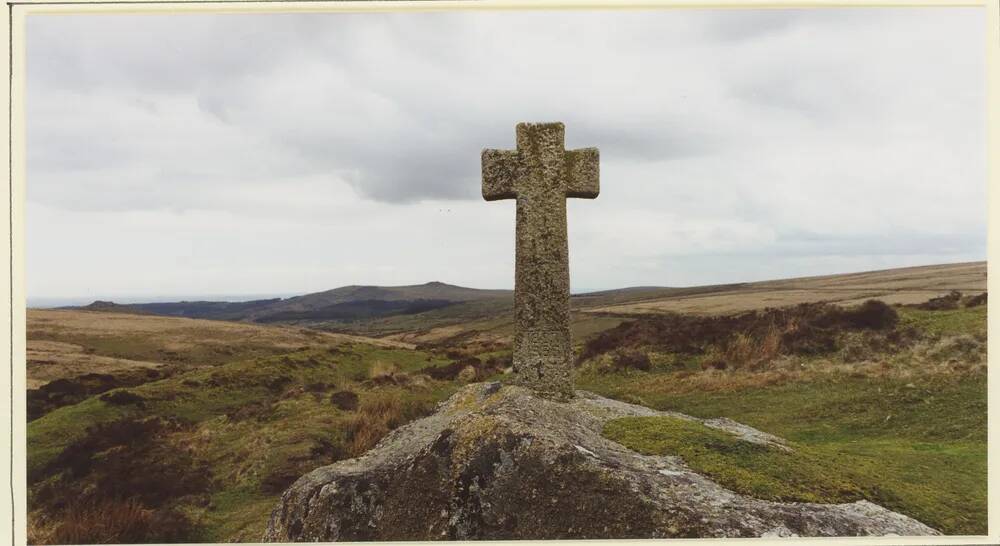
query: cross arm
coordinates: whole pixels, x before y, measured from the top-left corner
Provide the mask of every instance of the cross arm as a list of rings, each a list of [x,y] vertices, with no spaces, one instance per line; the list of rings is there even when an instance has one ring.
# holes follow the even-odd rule
[[[599,193],[599,153],[597,148],[584,148],[575,150],[569,150],[565,152],[566,170],[567,181],[566,192],[567,197],[592,199],[597,197]]]
[[[490,201],[516,198],[515,183],[521,169],[519,156],[516,150],[484,149],[482,153],[482,193],[485,200]]]

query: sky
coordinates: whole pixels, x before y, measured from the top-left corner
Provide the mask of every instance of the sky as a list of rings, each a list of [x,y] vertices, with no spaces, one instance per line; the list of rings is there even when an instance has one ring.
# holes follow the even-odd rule
[[[436,281],[481,288],[514,287],[514,202],[481,199],[480,149],[514,147],[514,125],[521,121],[563,121],[567,148],[599,147],[601,196],[568,201],[571,285],[574,292],[642,285],[688,286],[979,260],[986,258],[985,22],[982,8],[863,9],[507,11],[281,14],[30,15],[27,24],[27,158],[26,263],[29,302],[50,299],[137,301],[186,297],[302,294],[352,284],[403,285]]]

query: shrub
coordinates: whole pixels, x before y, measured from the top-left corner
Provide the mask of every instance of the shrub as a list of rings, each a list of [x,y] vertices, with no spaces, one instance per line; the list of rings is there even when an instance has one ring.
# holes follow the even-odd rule
[[[98,503],[84,503],[73,505],[66,511],[61,524],[56,527],[51,539],[53,543],[60,544],[127,543],[142,542],[148,530],[151,517],[150,511],[144,508],[138,501],[132,499],[127,501],[118,501],[108,500]]]
[[[120,378],[106,374],[89,373],[71,379],[65,378],[57,379],[46,384],[37,389],[29,389],[26,394],[27,402],[27,420],[31,421],[40,417],[57,408],[78,403],[91,396],[105,392],[114,388],[132,385],[142,381],[131,380]]]
[[[462,370],[471,365],[475,367],[480,363],[479,359],[472,357],[463,357],[462,359],[454,361],[445,365],[423,367],[419,372],[427,375],[436,380],[454,380]],[[475,364],[471,363],[475,360]]]
[[[965,303],[965,307],[974,307],[986,304],[988,295],[985,291],[983,293],[970,297]]]
[[[313,382],[304,386],[304,391],[312,394],[315,401],[320,402],[324,398],[324,394],[335,387],[335,384],[323,382]],[[385,377],[392,379],[391,375]]]
[[[512,365],[512,355],[508,354],[501,356],[492,356],[485,361],[473,356],[463,356],[448,364],[422,368],[418,372],[437,380],[451,380],[460,379],[464,381],[482,381]],[[448,354],[458,354],[450,352]]]
[[[142,405],[144,401],[143,397],[127,390],[117,390],[100,395],[100,400],[113,405],[127,405],[131,404],[138,405]]]
[[[358,456],[375,446],[388,432],[413,419],[428,414],[433,408],[433,404],[427,401],[408,399],[404,401],[397,396],[385,395],[378,395],[367,399],[362,402],[356,415],[347,423],[346,432],[349,443],[347,450],[350,456]]]
[[[777,328],[772,325],[763,334],[756,336],[743,333],[737,333],[724,343],[721,349],[710,352],[703,362],[702,368],[729,369],[739,369],[758,370],[763,368],[778,355],[782,346],[782,337]]]
[[[330,397],[330,403],[340,409],[346,411],[357,411],[359,399],[358,395],[353,392],[344,390],[333,393]]]
[[[282,493],[293,483],[304,474],[300,466],[294,462],[289,461],[270,472],[261,479],[260,486],[261,492],[269,495]]]
[[[927,302],[916,305],[917,308],[925,310],[950,310],[957,309],[960,301],[962,297],[962,293],[958,291],[952,291],[948,294],[943,296],[931,298]]]
[[[893,328],[898,322],[898,314],[894,308],[879,300],[869,299],[859,306],[854,308],[848,309],[843,312],[843,320],[847,326],[858,329],[885,330]]]
[[[752,355],[759,352],[772,356],[780,353],[814,355],[836,351],[842,330],[872,330],[891,335],[898,322],[897,310],[880,301],[870,300],[854,308],[846,309],[826,303],[810,303],[784,308],[760,310],[725,316],[696,316],[673,314],[647,317],[624,323],[587,339],[577,361],[578,365],[591,358],[617,350],[639,347],[649,347],[661,352],[677,355],[706,355],[704,367],[731,367],[756,360]]]
[[[612,367],[616,370],[621,370],[632,369],[644,371],[649,371],[651,367],[650,359],[646,353],[638,350],[625,350],[617,352],[612,361]]]
[[[719,370],[725,370],[728,365],[726,360],[721,351],[715,350],[711,350],[701,362],[701,369],[706,370],[712,369]]]
[[[272,402],[265,400],[250,402],[240,406],[235,407],[226,412],[226,417],[232,422],[238,422],[253,419],[259,421],[263,421],[272,414],[274,410],[274,406]]]
[[[403,412],[402,404],[398,397],[386,396],[378,396],[367,400],[360,406],[359,411],[355,418],[348,423],[346,430],[350,442],[348,450],[351,456],[358,456],[371,448],[392,429],[402,424]]]
[[[159,508],[182,496],[207,492],[211,486],[211,474],[206,465],[194,460],[187,451],[170,446],[169,435],[185,429],[176,423],[157,418],[141,420],[127,418],[87,428],[85,436],[67,446],[48,466],[28,478],[34,483],[49,477],[56,478],[45,482],[36,490],[35,503],[50,510],[58,510],[89,501],[98,507],[104,502],[134,499],[148,507]]]
[[[835,329],[821,327],[811,324],[794,324],[786,329],[781,336],[781,342],[785,351],[792,354],[807,355],[818,355],[832,352],[837,349],[837,338]]]
[[[172,510],[152,510],[145,508],[136,498],[126,500],[105,500],[97,502],[83,502],[72,505],[65,513],[62,521],[55,529],[50,539],[52,543],[63,544],[172,542],[184,541],[191,530],[191,523],[184,515]]]
[[[344,458],[346,454],[342,446],[325,438],[319,438],[310,449],[308,456],[293,456],[281,460],[278,466],[267,472],[261,480],[260,486],[261,492],[269,495],[281,493],[299,478],[313,469],[330,464]]]
[[[292,382],[291,378],[285,375],[280,375],[269,380],[266,385],[269,390],[276,393],[283,391],[288,384]]]
[[[306,385],[305,390],[309,392],[324,392],[335,387],[335,385],[329,383],[323,382],[314,382]]]
[[[512,366],[513,362],[512,354],[508,354],[501,356],[492,356],[484,362],[474,359],[476,361],[470,363],[475,370],[475,381],[482,381]]]
[[[163,428],[164,424],[158,419],[139,420],[135,419],[122,419],[106,423],[102,423],[88,428],[85,436],[67,446],[53,461],[45,471],[53,473],[63,469],[69,469],[71,477],[80,477],[89,473],[93,464],[93,455],[113,447],[142,443],[144,439],[156,434]]]
[[[54,534],[54,526],[38,513],[29,513],[26,528],[26,543],[30,545],[45,544],[54,544],[53,536]]]

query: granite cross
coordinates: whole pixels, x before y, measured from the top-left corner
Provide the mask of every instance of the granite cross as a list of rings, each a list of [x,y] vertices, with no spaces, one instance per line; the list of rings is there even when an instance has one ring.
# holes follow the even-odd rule
[[[482,192],[485,200],[516,199],[515,335],[513,353],[513,363],[518,382],[544,394],[565,398],[573,395],[569,317],[570,299],[566,207],[567,197],[596,198],[599,192],[599,157],[597,148],[564,150],[564,125],[560,123],[519,123],[516,128],[516,150],[485,149],[482,153]]]

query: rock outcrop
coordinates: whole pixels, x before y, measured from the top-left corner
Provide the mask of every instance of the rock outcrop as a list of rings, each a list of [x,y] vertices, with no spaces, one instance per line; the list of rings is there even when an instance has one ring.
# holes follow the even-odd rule
[[[690,470],[678,457],[640,455],[600,435],[605,422],[618,417],[665,415],[694,419],[674,413],[665,413],[580,392],[567,403],[540,398],[525,388],[488,383],[468,386],[441,405],[436,413],[397,429],[364,456],[317,469],[299,479],[285,493],[272,514],[264,539],[268,541],[329,541],[467,539],[528,539],[899,535],[932,535],[938,532],[919,522],[866,501],[844,504],[776,503],[739,495]],[[783,440],[727,419],[701,421],[708,426],[728,431],[747,441],[783,447]]]

